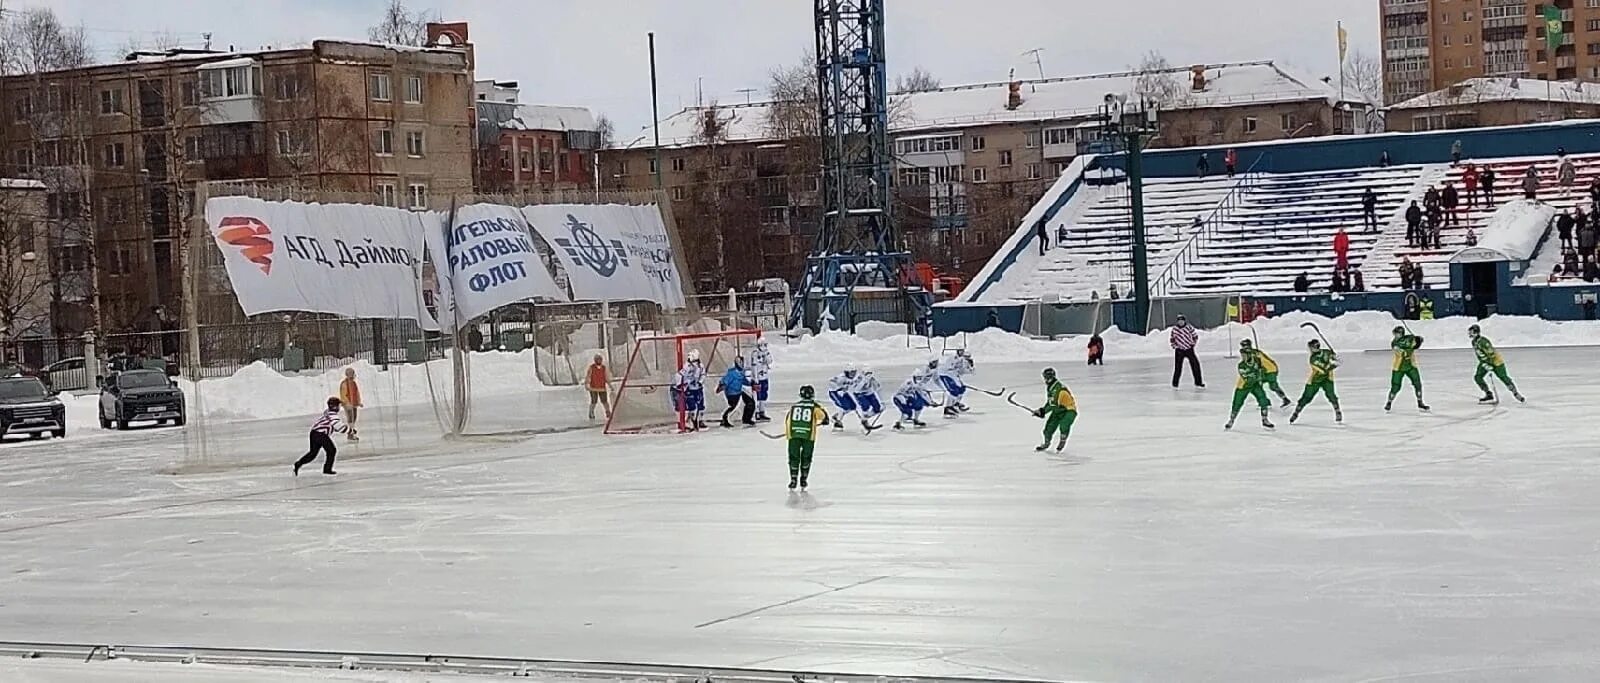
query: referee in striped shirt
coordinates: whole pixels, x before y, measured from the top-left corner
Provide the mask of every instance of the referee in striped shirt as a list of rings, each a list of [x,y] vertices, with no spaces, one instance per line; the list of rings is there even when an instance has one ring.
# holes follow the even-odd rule
[[[330,397],[327,401],[327,408],[312,425],[309,434],[309,451],[293,464],[296,477],[302,467],[314,461],[320,452],[325,452],[326,456],[322,472],[327,475],[337,474],[333,468],[337,449],[330,435],[334,432],[347,433],[348,427],[341,417],[342,401],[336,397]]]
[[[1204,388],[1200,364],[1194,350],[1198,340],[1198,331],[1189,323],[1184,315],[1178,315],[1177,323],[1172,329],[1170,335],[1170,343],[1174,351],[1174,369],[1171,383],[1174,388],[1178,387],[1182,374],[1183,363],[1187,358],[1196,387]]]

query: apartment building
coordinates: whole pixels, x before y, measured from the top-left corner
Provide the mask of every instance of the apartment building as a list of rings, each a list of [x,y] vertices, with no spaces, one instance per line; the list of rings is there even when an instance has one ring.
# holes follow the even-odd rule
[[[1600,0],[1555,0],[1545,3],[1522,0],[1380,0],[1385,102],[1396,103],[1427,94],[1471,78],[1486,77],[1559,80],[1600,79]],[[1552,3],[1560,12],[1562,27],[1560,43],[1553,53],[1548,48],[1544,7]]]
[[[593,190],[596,186],[596,165],[600,136],[594,114],[585,107],[526,104],[520,103],[520,88],[516,82],[481,80],[474,85],[474,107],[477,121],[476,130],[477,159],[474,168],[475,189],[484,193],[501,193]]]
[[[1306,77],[1268,61],[1190,66],[1145,73],[1126,72],[957,86],[893,96],[890,125],[895,168],[895,215],[905,243],[916,258],[952,275],[974,275],[1060,173],[1079,155],[1101,149],[1099,115],[1107,94],[1151,98],[1160,106],[1162,134],[1150,143],[1157,147],[1205,145],[1364,132],[1367,106],[1353,93],[1345,99],[1326,80]],[[690,252],[689,264],[703,288],[724,288],[762,277],[797,278],[813,242],[819,215],[818,143],[781,134],[793,104],[762,102],[686,108],[661,121],[661,179]],[[647,188],[655,183],[653,132],[648,131],[619,148],[602,152],[602,187]]]
[[[47,250],[52,275],[60,284],[51,307],[57,336],[71,336],[98,325],[105,332],[149,330],[174,323],[181,306],[179,246],[194,206],[194,185],[200,181],[247,180],[368,196],[385,205],[421,207],[472,189],[472,53],[465,23],[429,25],[430,47],[412,48],[320,39],[307,47],[245,51],[176,50],[129,55],[126,61],[0,78],[0,142],[7,174],[36,179],[46,184]]]
[[[1525,124],[1576,118],[1593,118],[1600,115],[1600,84],[1586,84],[1580,80],[1559,82],[1513,78],[1471,78],[1430,93],[1397,104],[1389,108],[1387,122],[1391,130],[1417,131]]]

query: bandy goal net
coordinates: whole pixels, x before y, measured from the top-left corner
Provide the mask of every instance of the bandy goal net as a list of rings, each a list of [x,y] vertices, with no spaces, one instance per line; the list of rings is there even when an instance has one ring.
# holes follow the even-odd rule
[[[618,388],[613,409],[605,430],[608,434],[630,433],[675,428],[681,431],[688,425],[683,407],[674,404],[671,389],[677,372],[684,366],[691,351],[697,351],[706,370],[705,388],[708,412],[712,412],[716,383],[738,357],[749,355],[762,333],[757,330],[731,330],[709,333],[652,336],[637,339]]]

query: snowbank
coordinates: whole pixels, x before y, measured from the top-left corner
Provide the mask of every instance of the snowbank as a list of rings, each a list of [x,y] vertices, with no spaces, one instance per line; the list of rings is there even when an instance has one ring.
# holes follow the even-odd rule
[[[931,339],[900,334],[882,336],[876,328],[870,337],[830,331],[773,348],[775,361],[785,367],[833,366],[846,362],[878,364],[905,364],[938,355],[944,350],[964,347],[984,361],[1082,362],[1088,336],[1070,336],[1058,341],[1038,340],[994,329],[961,336]],[[1333,318],[1298,312],[1257,321],[1251,325],[1232,323],[1225,327],[1202,331],[1198,353],[1220,357],[1235,349],[1239,340],[1252,336],[1252,326],[1261,346],[1274,353],[1302,353],[1313,332],[1300,326],[1306,322],[1315,323],[1333,346],[1342,352],[1386,350],[1398,321],[1386,312],[1362,311]],[[1498,347],[1559,346],[1600,344],[1600,321],[1559,322],[1520,316],[1498,316],[1485,320],[1459,317],[1405,323],[1415,332],[1427,338],[1428,348],[1469,348],[1466,328],[1477,322]],[[1169,330],[1161,330],[1142,337],[1112,329],[1103,335],[1108,359],[1170,357]]]
[[[1476,246],[1464,248],[1451,257],[1451,262],[1506,261],[1527,261],[1532,258],[1556,213],[1555,208],[1546,203],[1524,199],[1518,199],[1504,204],[1491,215]]]

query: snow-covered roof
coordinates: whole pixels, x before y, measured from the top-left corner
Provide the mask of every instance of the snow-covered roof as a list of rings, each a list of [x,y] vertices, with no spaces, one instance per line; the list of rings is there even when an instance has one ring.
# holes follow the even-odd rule
[[[1590,104],[1600,104],[1600,85],[1592,84],[1586,85],[1580,81],[1565,81],[1551,82],[1532,79],[1498,78],[1471,78],[1451,86],[1410,99],[1391,106],[1390,110],[1401,110],[1466,105],[1490,102],[1524,101]]]
[[[37,180],[16,178],[8,178],[0,177],[0,190],[46,190],[46,185],[42,182]]]
[[[1341,99],[1337,89],[1318,79],[1303,76],[1270,61],[1204,65],[1205,89],[1192,90],[1191,67],[1175,67],[1164,71],[1144,73],[1131,71],[1020,81],[1021,104],[1014,109],[1008,108],[1009,83],[997,82],[948,87],[896,96],[891,131],[897,133],[942,130],[995,123],[1078,119],[1095,115],[1108,94],[1133,95],[1141,78],[1152,74],[1172,80],[1177,96],[1171,108],[1193,109],[1318,100],[1334,105],[1342,101],[1360,105],[1361,99],[1353,93]],[[765,124],[772,102],[759,102],[747,104],[719,105],[715,109],[729,142],[756,142],[773,140]],[[708,107],[690,107],[661,120],[662,146],[677,147],[694,145]],[[654,139],[648,126],[627,148],[649,147]]]
[[[518,104],[511,119],[499,122],[501,129],[513,130],[567,131],[571,130],[584,131],[592,131],[597,130],[596,120],[591,111],[586,107],[529,104]]]
[[[255,66],[259,64],[257,59],[250,57],[238,57],[235,58],[209,62],[200,65],[196,68],[203,70],[235,68],[240,67]]]
[[[1519,199],[1505,203],[1493,213],[1486,223],[1477,245],[1465,248],[1453,255],[1449,261],[1456,263],[1466,263],[1492,261],[1527,261],[1531,258],[1548,230],[1550,221],[1556,215],[1556,209],[1550,205],[1536,200]]]

